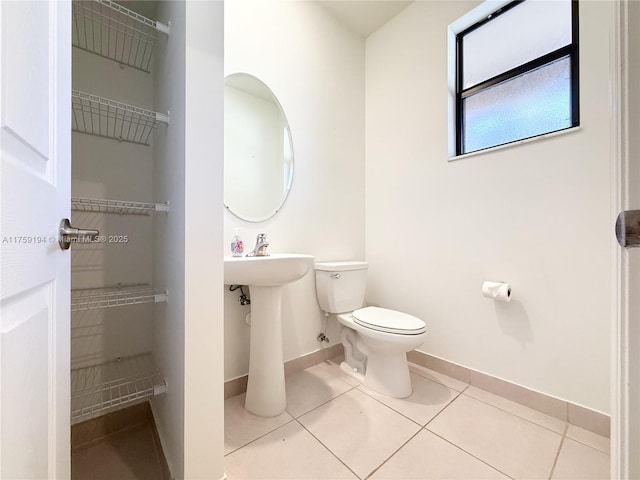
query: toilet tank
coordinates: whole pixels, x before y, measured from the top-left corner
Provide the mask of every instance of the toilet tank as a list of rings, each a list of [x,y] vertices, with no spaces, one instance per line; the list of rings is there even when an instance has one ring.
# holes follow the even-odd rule
[[[362,261],[338,261],[336,262],[321,262],[315,264],[317,297],[322,310],[329,313],[341,313],[353,311],[363,306],[366,286],[366,271],[369,263]]]

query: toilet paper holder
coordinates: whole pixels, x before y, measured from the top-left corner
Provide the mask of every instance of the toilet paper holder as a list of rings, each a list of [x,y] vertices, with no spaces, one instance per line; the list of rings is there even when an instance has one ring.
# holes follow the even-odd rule
[[[507,302],[511,302],[512,290],[510,284],[505,282],[485,281],[482,286],[482,293],[484,297],[492,299],[496,301]]]

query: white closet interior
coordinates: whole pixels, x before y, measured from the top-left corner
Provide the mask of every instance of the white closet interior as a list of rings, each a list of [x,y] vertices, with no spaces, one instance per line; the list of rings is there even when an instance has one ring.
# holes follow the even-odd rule
[[[154,235],[161,235],[170,211],[170,199],[154,197],[154,144],[157,130],[170,128],[170,112],[155,112],[154,107],[154,57],[158,54],[157,43],[171,41],[170,23],[156,21],[110,0],[73,1],[72,32],[73,54],[72,67],[72,225],[99,230],[100,234],[96,241],[75,244],[72,249],[71,340],[71,423],[75,424],[168,392],[168,387],[153,358],[154,310],[165,307],[171,297],[163,285],[154,285]],[[134,2],[138,10],[154,11],[156,2]]]

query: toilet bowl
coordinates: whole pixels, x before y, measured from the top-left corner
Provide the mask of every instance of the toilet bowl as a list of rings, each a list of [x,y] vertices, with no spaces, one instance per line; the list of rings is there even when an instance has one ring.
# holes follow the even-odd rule
[[[369,388],[385,395],[398,398],[403,398],[411,395],[412,391],[406,353],[420,346],[426,339],[426,325],[421,319],[398,311],[373,306],[362,308],[365,290],[367,262],[324,262],[316,264],[316,286],[320,307],[327,313],[334,313],[341,326],[341,339],[345,352],[345,359],[341,364],[341,368],[345,373],[359,381]]]

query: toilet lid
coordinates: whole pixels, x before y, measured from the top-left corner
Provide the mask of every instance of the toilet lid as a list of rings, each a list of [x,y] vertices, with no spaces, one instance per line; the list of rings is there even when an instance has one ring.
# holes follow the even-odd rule
[[[384,332],[391,333],[409,335],[421,334],[426,331],[426,324],[420,319],[411,315],[396,311],[378,307],[366,307],[361,309],[355,310],[352,314],[354,322],[364,327]]]

